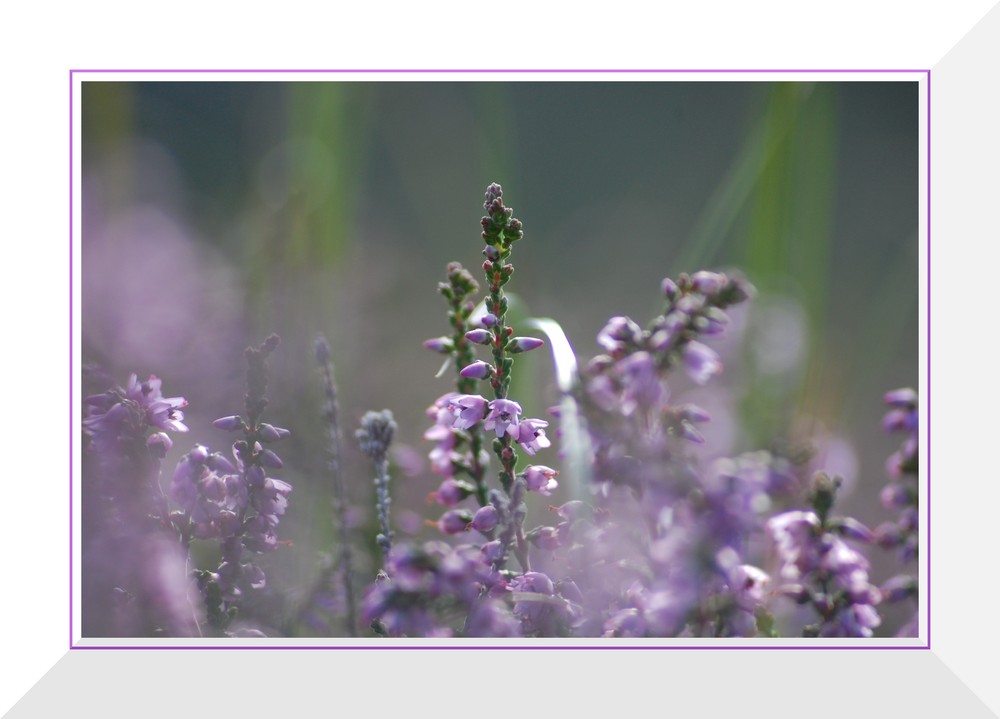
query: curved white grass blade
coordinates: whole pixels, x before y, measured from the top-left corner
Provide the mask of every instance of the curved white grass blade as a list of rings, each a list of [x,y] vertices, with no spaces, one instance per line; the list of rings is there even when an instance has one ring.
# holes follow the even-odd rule
[[[575,354],[561,326],[554,320],[547,318],[531,318],[527,323],[547,336],[552,351],[557,383],[561,393],[560,410],[561,445],[568,470],[559,477],[574,499],[586,500],[592,479],[593,451],[590,442],[590,435],[573,393],[579,383],[578,367]]]

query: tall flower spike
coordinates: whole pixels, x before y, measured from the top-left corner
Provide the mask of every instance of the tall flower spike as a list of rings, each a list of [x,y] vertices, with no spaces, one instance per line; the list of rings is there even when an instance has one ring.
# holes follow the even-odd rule
[[[391,411],[384,410],[380,412],[370,411],[363,416],[360,427],[355,434],[361,449],[374,463],[376,475],[374,481],[376,489],[376,505],[381,531],[376,540],[386,559],[392,546],[393,533],[390,527],[389,512],[391,501],[389,491],[388,450],[393,440],[397,427]]]
[[[345,625],[350,636],[355,636],[357,631],[357,613],[354,593],[352,560],[350,534],[347,516],[348,506],[347,495],[342,463],[342,436],[340,424],[340,413],[330,347],[325,337],[317,336],[315,343],[315,355],[320,368],[325,400],[322,412],[326,430],[327,448],[327,464],[333,486],[333,505],[336,522],[338,526],[340,545],[339,570],[344,589],[346,603],[345,612]]]

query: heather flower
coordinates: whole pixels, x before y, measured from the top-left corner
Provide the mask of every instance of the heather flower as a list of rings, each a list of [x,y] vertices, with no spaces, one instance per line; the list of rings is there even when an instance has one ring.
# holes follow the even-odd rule
[[[144,408],[149,426],[180,432],[187,432],[188,428],[183,423],[183,414],[180,410],[187,405],[187,401],[182,397],[163,398],[161,390],[162,380],[152,375],[144,382],[138,382],[137,375],[131,374],[125,393],[127,398],[137,403]]]
[[[497,509],[492,505],[487,504],[476,511],[471,522],[471,526],[478,531],[485,533],[491,532],[497,525],[499,521],[499,515]]]
[[[524,419],[517,424],[516,440],[530,456],[534,456],[538,449],[551,446],[550,442],[546,436],[543,428],[548,426],[548,422],[536,419]]]
[[[837,534],[841,532],[849,535],[864,525],[848,519],[827,519],[839,481],[817,472],[810,491],[810,499],[815,511],[790,511],[772,518],[767,525],[782,561],[781,576],[795,583],[790,587],[783,587],[781,591],[803,603],[810,603],[820,616],[820,622],[803,630],[807,636],[840,636],[870,637],[882,620],[874,606],[882,600],[881,592],[868,579],[869,562],[865,556],[845,543]],[[846,532],[842,529],[849,526],[854,528]]]
[[[493,338],[493,333],[483,327],[466,332],[464,336],[468,340],[476,344],[485,345],[489,344]]]
[[[390,410],[384,410],[380,412],[369,411],[362,417],[361,426],[355,433],[361,449],[372,460],[375,467],[376,508],[381,530],[376,539],[386,557],[391,547],[391,542],[394,534],[390,527],[389,514],[391,499],[389,494],[388,449],[395,435],[397,426]]]
[[[632,354],[617,363],[616,369],[622,377],[623,390],[621,396],[621,411],[627,416],[632,414],[638,409],[659,410],[669,395],[659,377],[658,370],[652,356],[643,350]]]
[[[441,532],[445,534],[457,534],[464,531],[469,526],[473,519],[473,515],[467,510],[463,509],[456,509],[445,512],[438,520],[437,525]]]
[[[508,342],[507,351],[511,353],[517,353],[529,351],[536,349],[544,345],[544,341],[540,339],[531,337],[516,337]]]
[[[733,568],[729,574],[729,584],[736,602],[741,608],[751,611],[764,602],[766,588],[770,580],[769,576],[762,570],[750,565],[742,564]]]
[[[548,496],[559,485],[554,476],[558,475],[558,471],[546,466],[538,465],[530,465],[525,468],[523,474],[527,489]]]
[[[483,361],[477,361],[466,366],[460,371],[460,375],[465,378],[472,379],[486,379],[490,377],[493,370],[492,366],[488,363]]]
[[[706,384],[711,377],[722,371],[722,364],[717,353],[709,347],[696,341],[690,341],[684,346],[683,353],[684,367],[693,381],[700,385]]]
[[[642,337],[642,330],[634,321],[627,317],[617,316],[610,319],[597,335],[597,342],[605,351],[612,354],[623,351],[629,347],[638,345]]]
[[[426,340],[422,343],[424,348],[437,353],[444,354],[450,354],[454,347],[452,340],[446,337],[439,337]]]
[[[466,483],[448,477],[440,484],[438,489],[429,495],[428,499],[446,507],[454,507],[469,496],[474,493],[474,488]]]
[[[506,433],[512,436],[516,436],[518,425],[518,418],[522,411],[521,407],[517,402],[505,399],[496,399],[489,403],[490,412],[484,423],[484,430],[495,430],[497,437],[502,438]]]
[[[467,429],[477,424],[484,419],[489,408],[489,401],[478,395],[457,395],[451,397],[448,405],[454,416],[453,425],[454,429]]]

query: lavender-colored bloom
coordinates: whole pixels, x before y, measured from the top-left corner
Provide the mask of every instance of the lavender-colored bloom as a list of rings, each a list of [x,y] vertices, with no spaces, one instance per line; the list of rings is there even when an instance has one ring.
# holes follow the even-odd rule
[[[444,506],[449,507],[454,507],[473,493],[474,489],[466,483],[447,477],[439,486],[437,490],[429,495],[428,499]]]
[[[497,437],[502,438],[506,433],[516,438],[519,420],[518,419],[522,411],[521,406],[515,401],[504,399],[496,399],[489,403],[490,412],[483,425],[485,430],[495,430]]]
[[[480,395],[453,395],[449,401],[448,405],[454,417],[453,424],[454,429],[469,429],[483,420],[487,413],[490,402]]]
[[[269,449],[263,449],[259,451],[260,462],[264,466],[275,469],[282,469],[283,463],[279,456],[276,453]]]
[[[163,398],[161,391],[162,380],[152,375],[144,382],[138,382],[137,375],[131,374],[126,391],[126,397],[136,402],[144,408],[147,421],[150,426],[180,432],[185,432],[189,430],[183,423],[183,414],[180,410],[189,403],[182,397]]]
[[[771,578],[763,570],[751,565],[742,564],[735,567],[729,574],[729,584],[738,605],[744,609],[752,610],[764,602],[766,588]]]
[[[524,419],[519,422],[516,434],[516,440],[523,448],[527,454],[534,456],[538,449],[550,447],[551,443],[546,436],[543,428],[549,426],[547,421],[536,419]]]
[[[448,534],[457,534],[466,530],[474,518],[469,511],[464,509],[454,509],[446,512],[439,518],[437,525],[441,532]]]
[[[460,371],[460,375],[465,378],[474,379],[487,379],[491,374],[494,368],[488,363],[480,360],[466,366]]]
[[[275,517],[283,515],[288,505],[287,495],[291,492],[293,486],[279,479],[267,478],[262,488],[254,493],[253,504],[260,514]]]
[[[648,352],[640,351],[627,356],[616,364],[616,370],[621,374],[624,387],[621,398],[621,410],[626,416],[632,414],[638,409],[659,410],[669,395],[659,377],[657,368],[652,356]]]
[[[510,353],[517,353],[529,351],[536,349],[544,345],[544,341],[540,339],[531,337],[515,337],[507,344],[507,351]]]
[[[289,436],[290,432],[288,429],[277,427],[267,423],[260,423],[259,428],[259,434],[262,441],[269,442],[279,441]]]
[[[539,526],[527,533],[526,538],[535,546],[542,550],[553,551],[559,548],[562,545],[559,528],[550,526]]]
[[[158,459],[162,459],[171,448],[173,446],[173,442],[169,436],[163,432],[158,432],[149,436],[146,441],[146,444]]]
[[[499,517],[496,507],[490,504],[481,507],[476,512],[472,519],[471,526],[478,531],[486,533],[491,531],[498,525]]]
[[[811,555],[814,539],[819,531],[820,523],[818,516],[814,512],[808,511],[794,510],[772,517],[765,526],[775,543],[779,556],[783,560],[782,576],[788,579],[796,579],[800,576],[804,563],[803,558]]]
[[[424,348],[436,353],[445,354],[449,354],[454,348],[452,340],[447,337],[438,337],[426,340],[422,343]]]
[[[885,393],[884,398],[885,404],[902,409],[912,409],[917,406],[918,398],[916,391],[911,388],[902,388]]]
[[[722,364],[717,353],[707,346],[696,341],[689,341],[682,350],[684,367],[693,381],[700,385],[706,384],[711,377],[721,372],[723,368]]]
[[[467,340],[476,344],[485,345],[490,344],[493,339],[493,333],[487,329],[483,328],[478,328],[466,332],[465,337]]]
[[[547,496],[551,494],[552,490],[558,487],[558,482],[554,479],[558,475],[558,471],[543,465],[528,465],[523,472],[527,489]]]
[[[725,275],[718,273],[707,271],[698,271],[692,276],[691,281],[692,288],[696,291],[706,295],[714,295],[725,286],[727,279]]]
[[[212,423],[214,427],[227,431],[234,431],[243,428],[244,424],[242,418],[238,415],[233,415],[216,419]]]
[[[628,347],[636,345],[642,340],[642,330],[634,321],[627,317],[617,316],[610,319],[597,335],[597,343],[606,351],[613,354],[624,350]]]

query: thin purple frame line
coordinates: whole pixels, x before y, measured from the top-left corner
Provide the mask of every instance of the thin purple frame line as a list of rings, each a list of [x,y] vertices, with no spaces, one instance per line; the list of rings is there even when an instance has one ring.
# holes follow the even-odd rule
[[[186,69],[186,70],[157,70],[123,69],[123,70],[70,69],[70,397],[73,396],[73,73],[118,72],[117,73],[925,73],[927,80],[927,258],[928,298],[927,345],[928,398],[928,446],[925,452],[928,462],[927,574],[927,646],[599,646],[554,647],[554,646],[526,647],[531,649],[643,649],[642,650],[912,650],[913,649],[931,649],[930,474],[929,472],[930,447],[930,221],[931,220],[931,70],[890,69],[544,69],[475,70],[475,69],[270,69],[271,70],[229,69],[230,70]],[[218,650],[265,649],[524,649],[525,647],[468,646],[430,646],[430,647],[276,646],[276,647],[157,647],[157,646],[73,646],[73,417],[70,417],[70,612],[69,612],[69,649],[218,649]]]
[[[930,470],[931,434],[931,289],[931,71],[927,70],[927,206],[927,369],[927,440],[925,449],[927,481],[927,600],[926,604],[927,616],[927,648],[931,649],[931,474]]]
[[[902,651],[925,650],[923,646],[864,646],[860,645],[844,646],[785,645],[772,647],[752,646],[673,646],[615,645],[569,645],[565,646],[487,645],[464,646],[448,645],[405,645],[381,646],[379,642],[367,645],[329,646],[325,645],[237,646],[212,645],[203,647],[191,646],[157,646],[149,645],[127,646],[74,646],[73,650],[119,650],[158,651],[163,650],[186,651],[216,650],[223,651],[268,651],[291,650],[332,651],[343,650],[347,651],[418,650],[425,651],[448,650],[453,651],[480,650],[519,651],[530,650],[573,651],[585,650],[650,651],[666,651],[682,649],[709,651],[748,651],[764,649],[772,650],[809,651],[869,651],[873,650]]]
[[[75,419],[73,413],[74,384],[73,343],[73,185],[74,173],[73,154],[74,146],[73,139],[74,79],[72,69],[69,74],[69,123],[70,127],[69,140],[69,234],[70,238],[69,247],[69,385],[70,389],[69,454],[70,471],[69,502],[69,648],[73,648],[74,629],[73,624],[73,593],[74,585],[73,562],[73,461]]]
[[[714,74],[795,73],[929,73],[928,69],[724,69],[655,69],[651,68],[629,69],[457,69],[436,68],[421,69],[405,68],[361,69],[357,68],[303,69],[164,69],[78,69],[72,72],[89,73],[232,73],[240,74],[257,73],[333,73],[378,74],[392,73],[403,74],[437,73],[452,74],[497,74],[501,73],[534,74],[560,73],[567,74],[604,73],[602,74],[655,73],[683,74],[687,73],[700,74],[710,73]]]

